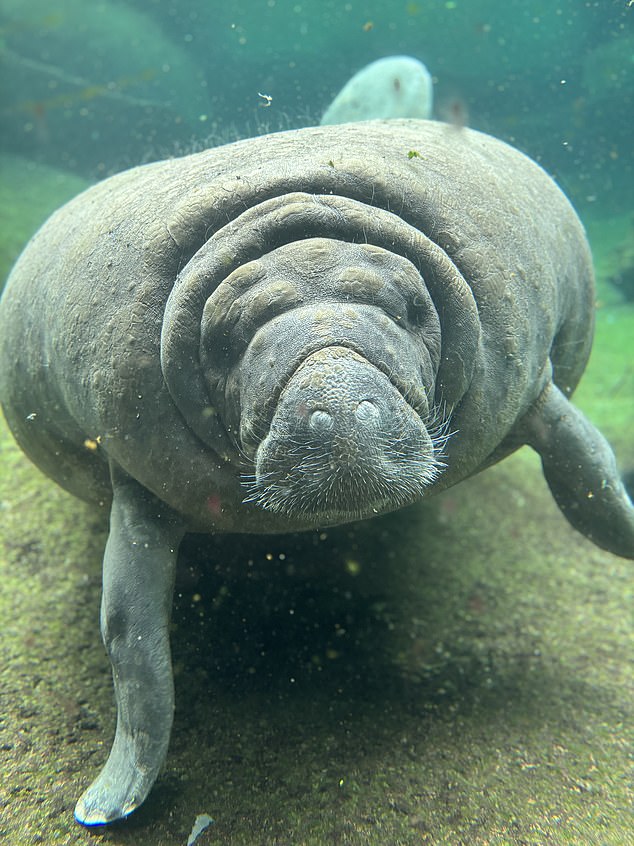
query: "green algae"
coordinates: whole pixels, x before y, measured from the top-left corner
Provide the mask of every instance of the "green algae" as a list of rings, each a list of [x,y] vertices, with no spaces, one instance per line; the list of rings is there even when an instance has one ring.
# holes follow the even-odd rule
[[[29,465],[2,424],[0,432],[0,714],[0,838],[18,846],[29,844],[184,844],[196,816],[206,812],[216,820],[197,843],[249,844],[625,844],[631,836],[629,763],[632,717],[631,564],[593,547],[567,525],[550,497],[536,457],[527,449],[426,504],[370,522],[314,534],[268,538],[189,538],[181,555],[172,628],[178,710],[166,768],[145,805],[127,821],[105,830],[86,831],[72,821],[73,802],[105,761],[114,727],[111,682],[98,631],[100,560],[107,531],[107,515],[66,495]],[[576,401],[610,438],[624,467],[633,467],[634,374],[629,352],[634,331],[634,307],[614,303],[598,309],[596,345]]]

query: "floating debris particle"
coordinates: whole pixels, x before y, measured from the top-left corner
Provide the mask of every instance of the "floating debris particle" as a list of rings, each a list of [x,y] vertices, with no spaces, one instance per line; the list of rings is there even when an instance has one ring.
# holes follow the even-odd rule
[[[345,562],[345,568],[347,572],[351,575],[356,576],[361,572],[361,564],[355,559],[347,559]]]

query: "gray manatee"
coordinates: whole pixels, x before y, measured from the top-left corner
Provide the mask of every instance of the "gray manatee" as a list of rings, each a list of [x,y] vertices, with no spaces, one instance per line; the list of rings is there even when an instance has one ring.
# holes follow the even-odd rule
[[[9,425],[22,448],[45,473],[76,495],[110,507],[110,531],[103,564],[102,632],[112,663],[119,719],[112,751],[102,772],[77,803],[76,818],[89,826],[123,818],[144,801],[166,756],[174,704],[168,629],[178,545],[186,531],[281,532],[335,524],[384,513],[446,489],[528,443],[539,452],[550,489],[570,523],[594,542],[618,555],[634,558],[634,508],[621,484],[609,444],[569,401],[589,356],[593,324],[592,260],[579,219],[554,182],[523,154],[488,136],[427,121],[397,120],[303,129],[246,140],[186,157],[137,167],[99,183],[57,211],[33,238],[12,272],[0,306],[0,396]]]

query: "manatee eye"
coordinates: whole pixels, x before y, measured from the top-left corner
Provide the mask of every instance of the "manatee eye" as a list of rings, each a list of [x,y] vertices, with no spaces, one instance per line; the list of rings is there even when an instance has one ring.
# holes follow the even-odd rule
[[[413,298],[411,305],[409,317],[412,323],[416,326],[423,326],[426,319],[429,306],[429,303],[423,296],[417,295]]]

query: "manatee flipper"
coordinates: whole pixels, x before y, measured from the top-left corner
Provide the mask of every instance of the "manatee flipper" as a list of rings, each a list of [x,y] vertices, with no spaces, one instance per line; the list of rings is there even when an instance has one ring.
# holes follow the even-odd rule
[[[619,476],[613,452],[605,438],[561,392],[554,384],[550,383],[523,422],[527,427],[527,442],[540,454],[544,474],[557,504],[572,526],[598,545],[615,554],[628,558],[634,558],[634,507]]]
[[[104,556],[101,619],[102,636],[112,664],[117,710],[117,725],[115,739],[107,762],[99,775],[78,801],[75,811],[76,820],[86,825],[100,825],[126,816],[142,803],[154,782],[167,750],[173,718],[174,695],[168,630],[178,547],[184,533],[180,518],[167,506],[157,500],[137,483],[119,472],[113,472],[113,498],[110,520],[110,531]]]

